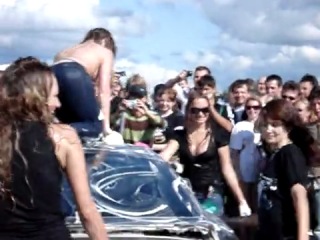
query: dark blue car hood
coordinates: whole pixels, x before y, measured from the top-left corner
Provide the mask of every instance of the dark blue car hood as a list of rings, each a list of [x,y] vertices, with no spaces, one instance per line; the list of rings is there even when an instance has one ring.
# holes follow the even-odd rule
[[[188,182],[177,175],[172,168],[155,153],[148,149],[130,145],[126,145],[113,147],[97,142],[87,142],[84,146],[86,157],[91,193],[99,211],[108,225],[108,229],[121,229],[123,226],[135,228],[162,227],[166,226],[169,228],[175,226],[198,226],[202,229],[222,229],[231,233],[233,231],[218,218],[204,212],[193,194]],[[63,207],[68,217],[67,222],[72,225],[77,221],[75,217],[75,206],[73,197],[70,188],[65,181],[63,189]]]

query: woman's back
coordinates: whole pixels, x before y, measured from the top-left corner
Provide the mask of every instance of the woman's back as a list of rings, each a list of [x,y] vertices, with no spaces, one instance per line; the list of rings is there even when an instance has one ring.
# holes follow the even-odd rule
[[[39,237],[35,239],[44,239],[45,235],[51,234],[52,239],[68,239],[69,234],[64,224],[64,218],[62,214],[60,205],[61,197],[60,193],[61,191],[62,171],[54,150],[54,146],[48,135],[47,125],[37,122],[28,122],[24,121],[13,132],[12,137],[13,145],[11,167],[11,183],[9,189],[8,197],[0,200],[0,239],[11,239],[9,237],[16,237],[23,236],[24,239],[30,237]]]
[[[57,62],[69,59],[69,60],[73,60],[77,62],[83,66],[86,70],[89,75],[95,80],[98,76],[99,69],[102,63],[108,54],[106,52],[111,52],[110,50],[92,41],[87,41],[66,49],[58,53],[55,58],[55,62]],[[112,60],[111,58],[110,61]]]

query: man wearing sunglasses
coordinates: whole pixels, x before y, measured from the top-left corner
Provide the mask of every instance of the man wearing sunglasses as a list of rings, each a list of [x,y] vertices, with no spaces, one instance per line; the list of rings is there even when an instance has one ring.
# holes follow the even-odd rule
[[[216,82],[214,78],[210,75],[205,75],[199,79],[195,88],[196,91],[202,96],[203,96],[207,97],[211,105],[208,109],[213,118],[214,122],[218,124],[228,132],[230,133],[233,127],[233,126],[229,118],[227,107],[224,105],[219,104],[216,98]]]
[[[299,84],[294,81],[288,81],[283,85],[282,90],[282,99],[286,100],[287,101],[292,103],[293,105],[299,98],[299,93],[300,89]]]

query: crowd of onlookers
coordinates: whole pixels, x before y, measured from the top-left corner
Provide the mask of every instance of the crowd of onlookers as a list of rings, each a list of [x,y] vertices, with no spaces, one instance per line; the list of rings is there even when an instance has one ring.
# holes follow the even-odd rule
[[[172,79],[156,85],[152,92],[148,91],[147,81],[140,74],[135,74],[129,77],[123,85],[123,78],[115,73],[112,79],[111,86],[111,122],[112,128],[122,133],[126,143],[139,144],[144,144],[160,152],[164,147],[169,133],[184,126],[186,105],[190,95],[196,93],[202,96],[207,96],[215,107],[212,117],[217,123],[227,131],[235,135],[237,131],[241,131],[235,125],[239,122],[248,119],[248,110],[255,110],[256,114],[268,102],[273,99],[283,99],[293,104],[298,111],[301,119],[315,135],[315,124],[318,118],[317,115],[320,110],[318,104],[318,81],[315,76],[308,74],[304,75],[299,81],[283,81],[280,76],[273,74],[266,77],[262,77],[256,81],[252,79],[238,79],[231,83],[227,92],[227,96],[218,95],[216,87],[216,81],[208,67],[200,66],[195,69],[193,76],[193,83],[190,85],[190,76],[187,75],[189,71],[183,71],[176,77]],[[248,100],[257,102],[256,106],[251,109],[246,108],[246,103]]]
[[[320,140],[319,124],[320,110],[320,90],[316,77],[309,74],[303,75],[299,81],[285,81],[278,75],[273,74],[259,79],[255,81],[251,79],[238,79],[230,84],[227,96],[217,96],[216,81],[209,68],[200,65],[193,72],[193,88],[188,81],[190,71],[183,71],[176,77],[155,86],[152,93],[148,93],[147,83],[143,77],[137,74],[128,78],[126,84],[122,87],[119,77],[115,74],[112,82],[111,119],[112,128],[121,133],[125,142],[149,147],[158,152],[163,159],[172,163],[179,160],[180,164],[179,173],[190,180],[193,189],[200,203],[204,203],[212,190],[216,192],[224,204],[224,209],[219,214],[225,213],[230,216],[247,216],[254,212],[258,212],[260,225],[264,226],[261,211],[261,200],[272,187],[275,182],[282,182],[274,171],[270,172],[269,168],[280,168],[284,177],[284,182],[295,181],[285,189],[278,188],[287,194],[294,183],[303,183],[305,169],[302,163],[312,156],[306,149],[318,147],[317,141]],[[297,211],[296,202],[291,199],[296,197],[279,194],[292,208],[279,208],[273,217],[287,220],[291,218],[296,219],[298,212],[296,216],[282,211]],[[297,161],[297,166],[291,165],[274,166],[268,161],[275,152],[279,162]],[[263,232],[267,239],[277,239],[283,232],[279,230],[272,235]],[[318,167],[311,167],[313,176],[317,178],[320,174]],[[288,144],[295,144],[303,151],[303,155],[293,147],[284,147]],[[296,230],[297,221],[293,220],[287,224]],[[269,130],[263,127],[271,120],[279,122],[271,124]],[[282,134],[278,130],[281,120],[283,124]],[[301,130],[299,134],[293,135],[302,127],[309,132]],[[265,229],[274,228],[278,226],[272,224]],[[313,156],[317,159],[317,151],[314,149]],[[292,235],[291,230],[284,234]],[[277,201],[270,199],[269,204]]]
[[[0,235],[0,239],[70,239],[70,235],[64,223],[64,218],[60,203],[61,197],[62,169],[68,178],[82,222],[91,239],[98,240],[107,239],[105,225],[91,197],[87,178],[85,158],[80,137],[96,137],[102,134],[106,142],[117,143],[115,137],[120,135],[124,142],[150,148],[157,152],[163,160],[172,163],[178,173],[189,181],[195,195],[205,210],[220,215],[247,217],[257,212],[259,223],[257,240],[304,240],[309,239],[309,229],[320,231],[320,147],[320,88],[315,76],[307,74],[297,81],[283,81],[280,76],[273,74],[255,81],[251,79],[238,79],[230,84],[227,96],[217,97],[216,78],[207,66],[197,66],[193,72],[183,71],[177,76],[158,85],[149,93],[146,79],[138,74],[129,77],[123,87],[121,79],[123,74],[113,73],[113,62],[117,48],[111,33],[104,28],[95,28],[88,32],[82,42],[61,51],[54,57],[54,63],[50,66],[33,57],[19,58],[0,74]],[[187,80],[193,76],[193,85]]]

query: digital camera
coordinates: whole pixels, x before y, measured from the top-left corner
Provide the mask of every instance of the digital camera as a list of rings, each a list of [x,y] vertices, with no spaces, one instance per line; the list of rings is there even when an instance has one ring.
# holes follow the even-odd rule
[[[193,72],[189,70],[187,72],[187,77],[189,77],[193,75]]]
[[[127,100],[127,107],[130,109],[134,109],[137,105],[137,100],[135,99],[131,100]]]
[[[126,72],[124,71],[118,71],[120,72],[115,72],[115,74],[121,76],[119,77],[123,77],[126,76]]]

